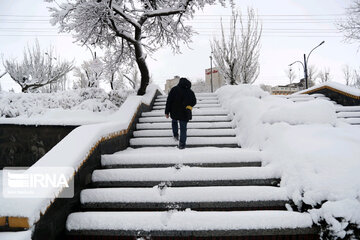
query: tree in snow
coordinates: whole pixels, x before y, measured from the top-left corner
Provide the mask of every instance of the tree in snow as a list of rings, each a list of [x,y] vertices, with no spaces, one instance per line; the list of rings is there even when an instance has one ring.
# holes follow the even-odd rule
[[[352,71],[349,65],[344,65],[342,69],[343,74],[345,82],[345,83],[347,86],[351,85]]]
[[[230,33],[229,38],[225,37],[225,30],[221,21],[221,30],[222,36],[220,40],[215,38],[211,43],[211,47],[214,55],[214,59],[221,73],[224,77],[226,82],[231,85],[243,83],[244,84],[252,84],[257,78],[260,72],[259,58],[260,54],[260,43],[262,32],[262,26],[254,9],[249,8],[247,11],[247,19],[243,19],[241,12],[233,12],[230,25]],[[240,33],[237,32],[238,23]]]
[[[355,70],[354,69],[353,78],[353,86],[359,88],[360,88],[360,69],[359,71]]]
[[[326,82],[331,80],[332,77],[330,73],[330,69],[329,68],[325,68],[322,72],[321,70],[319,74],[318,73],[319,82],[322,83]]]
[[[352,5],[348,8],[347,9],[347,20],[338,24],[339,29],[344,33],[346,39],[350,41],[359,41],[360,39],[360,0],[353,0],[353,1]]]
[[[290,68],[289,68],[285,70],[285,73],[287,77],[289,80],[290,84],[293,83],[294,79],[295,81],[296,76],[295,72]]]
[[[218,1],[223,4],[225,0],[169,0],[165,1],[161,0],[101,0],[93,1],[73,0],[51,8],[52,16],[52,24],[60,24],[60,32],[74,32],[74,36],[79,42],[107,48],[117,57],[121,64],[131,64],[135,60],[141,74],[141,84],[137,94],[143,95],[149,82],[150,76],[149,70],[146,63],[146,52],[151,53],[164,46],[170,46],[175,52],[179,52],[180,43],[188,43],[194,32],[191,27],[185,24],[184,20],[192,18],[196,9],[203,9],[206,4],[214,4]],[[54,0],[44,0],[51,3]]]
[[[60,79],[70,71],[72,70],[73,66],[73,62],[66,61],[62,61],[59,56],[55,57],[54,54],[54,49],[51,47],[45,52],[41,50],[40,46],[37,40],[32,48],[28,46],[24,51],[24,57],[22,62],[18,62],[13,59],[11,60],[5,60],[4,65],[6,71],[15,82],[21,86],[22,92],[32,91],[36,89],[49,84],[54,83]]]
[[[308,77],[309,85],[310,87],[315,85],[315,82],[318,75],[318,71],[314,65],[310,65],[309,67],[308,65]]]

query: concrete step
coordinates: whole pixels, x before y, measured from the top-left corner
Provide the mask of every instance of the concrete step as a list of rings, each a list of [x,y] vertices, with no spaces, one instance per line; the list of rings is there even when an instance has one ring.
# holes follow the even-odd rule
[[[207,116],[215,116],[219,115],[224,116],[228,115],[228,111],[226,109],[218,108],[212,109],[207,108],[203,109],[195,109],[192,111],[192,115],[195,116],[202,116],[200,115]],[[141,116],[144,117],[152,117],[163,116],[165,115],[164,110],[152,110],[154,111],[147,112],[143,112]]]
[[[205,98],[214,97],[218,97],[216,93],[195,93],[196,98]],[[161,95],[157,96],[157,99],[161,99],[165,98],[166,100],[167,96],[168,95]]]
[[[228,116],[193,116],[191,122],[222,122],[231,121],[230,117]],[[139,123],[146,123],[165,122],[171,122],[171,118],[167,118],[163,115],[164,116],[156,117],[143,117],[139,118]]]
[[[219,108],[222,106],[219,104],[198,104],[194,106],[193,109],[197,109],[210,108]],[[153,106],[153,109],[156,110],[156,109],[160,110],[165,109],[165,106],[163,105],[161,106]]]
[[[339,106],[335,108],[337,112],[360,112],[360,106]]]
[[[318,229],[313,227],[313,223],[310,214],[285,211],[244,211],[222,212],[207,212],[181,211],[179,212],[79,212],[70,214],[67,220],[66,227],[68,235],[99,236],[115,236],[150,237],[190,237],[194,238],[199,237],[262,236],[261,240],[266,236],[272,236],[291,235],[288,239],[300,239],[296,236],[303,235],[317,235]]]
[[[232,136],[232,137],[236,136],[236,134],[235,129],[188,129],[187,132],[187,136],[190,137],[211,137],[228,136],[226,137]],[[171,128],[166,130],[144,130],[134,131],[133,134],[135,138],[140,137],[172,137],[173,135]]]
[[[262,167],[244,167],[214,168],[192,167],[176,167],[172,168],[135,168],[113,169],[107,169],[95,170],[92,175],[92,187],[152,187],[160,184],[162,185],[178,187],[197,186],[248,186],[252,185],[261,186],[277,186],[279,182],[279,176],[277,172],[270,168]]]
[[[360,111],[358,112],[338,112],[337,115],[338,118],[360,118]]]
[[[216,98],[212,99],[197,99],[197,105],[200,104],[219,104],[219,103],[218,99],[214,99]],[[166,100],[165,99],[163,100],[155,100],[154,105],[157,106],[161,106],[166,104]]]
[[[187,137],[186,142],[186,147],[201,147],[205,146],[210,147],[210,146],[219,147],[239,147],[237,137]],[[138,138],[134,138],[130,139],[130,147],[149,147],[153,146],[157,147],[164,146],[178,146],[179,142],[172,137],[140,137]]]
[[[106,155],[102,155],[101,162],[103,168],[145,168],[149,167],[153,168],[164,167],[187,166],[216,167],[239,167],[262,166],[262,161],[259,151],[237,148],[216,148],[212,147],[200,148],[190,148],[179,151],[176,147],[160,147],[156,148],[152,147],[150,148],[140,148],[136,149],[130,148],[118,152],[113,154]]]
[[[360,118],[339,118],[350,124],[355,125],[360,125]]]
[[[190,209],[199,211],[210,210],[247,210],[251,209],[262,210],[286,210],[285,204],[289,203],[285,189],[276,187],[262,186],[231,186],[227,187],[207,187],[167,188],[108,188],[86,189],[81,192],[81,199],[82,209],[100,210],[125,211],[134,210],[138,211],[155,210],[163,210],[175,209],[179,210]]]
[[[192,122],[190,121],[187,125],[188,130],[189,129],[213,129],[232,128],[232,122]],[[141,130],[152,129],[152,130],[159,129],[171,129],[171,123],[169,122],[167,123],[140,123],[136,124],[136,128],[137,130]]]

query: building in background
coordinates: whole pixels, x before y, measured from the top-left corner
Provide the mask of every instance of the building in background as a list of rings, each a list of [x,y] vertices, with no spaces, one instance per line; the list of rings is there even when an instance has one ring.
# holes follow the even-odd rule
[[[225,81],[223,77],[220,73],[218,67],[213,67],[212,70],[212,81],[213,91],[215,91],[219,88],[225,85]],[[207,69],[205,69],[205,82],[207,86],[211,89],[211,68]]]
[[[305,80],[303,79],[298,83],[294,83],[282,86],[276,86],[271,88],[271,94],[274,95],[289,95],[305,89]]]
[[[175,76],[173,77],[175,78],[166,80],[165,88],[165,92],[168,94],[170,92],[171,88],[175,86],[179,83],[180,78],[179,76]]]

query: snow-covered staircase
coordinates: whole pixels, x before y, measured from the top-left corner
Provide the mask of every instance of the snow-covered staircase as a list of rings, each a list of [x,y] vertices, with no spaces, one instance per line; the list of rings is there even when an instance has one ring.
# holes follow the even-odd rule
[[[216,96],[209,94],[205,94],[197,97],[198,102],[194,108],[193,113],[193,118],[188,124],[188,130],[187,147],[213,146],[224,147],[237,147],[238,145],[235,136],[235,132],[232,128],[232,124],[227,112],[223,109],[221,107]],[[161,146],[175,146],[179,143],[173,140],[171,128],[171,119],[166,119],[164,116],[164,112],[166,100],[166,96],[159,96],[155,101],[153,111],[143,113],[136,126],[137,130],[134,133],[134,138],[130,140],[130,146],[135,148],[138,147]]]
[[[360,106],[342,106],[340,105],[336,107],[337,117],[341,119],[350,124],[360,126]]]
[[[91,186],[81,192],[81,212],[72,213],[67,220],[67,239],[209,239],[215,237],[222,239],[318,239],[317,230],[312,227],[310,214],[287,211],[286,204],[291,205],[284,188],[278,187],[280,174],[274,169],[262,165],[260,152],[239,148],[236,143],[234,131],[227,116],[227,112],[219,106],[216,95],[197,95],[199,105],[193,110],[194,120],[190,124],[188,143],[192,147],[181,151],[175,147],[176,143],[171,137],[170,122],[163,117],[165,98],[159,97],[153,111],[142,114],[131,142],[131,148],[109,155],[103,155],[101,160],[102,168],[93,172]],[[221,128],[213,123],[229,124]],[[195,124],[208,124],[202,128]]]

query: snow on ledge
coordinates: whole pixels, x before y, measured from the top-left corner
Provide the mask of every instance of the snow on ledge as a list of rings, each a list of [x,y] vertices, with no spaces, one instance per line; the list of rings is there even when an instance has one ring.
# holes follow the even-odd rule
[[[150,105],[155,95],[157,90],[162,91],[157,85],[149,85],[145,96],[130,96],[127,99],[116,113],[119,117],[117,121],[81,126],[75,129],[71,132],[31,167],[26,171],[30,171],[36,167],[72,167],[75,171],[71,173],[66,173],[66,177],[69,182],[72,179],[76,172],[82,165],[90,155],[97,145],[102,141],[123,134],[127,132],[136,113],[141,104]],[[58,188],[51,188],[51,194],[52,198],[27,198],[9,199],[0,197],[0,216],[8,216],[28,219],[29,229],[40,219],[40,215],[45,213],[47,209],[55,199],[61,193],[62,189]]]
[[[359,89],[335,82],[328,82],[317,85],[302,91],[300,91],[292,95],[306,94],[310,93],[316,90],[321,90],[319,89],[327,88],[335,91],[353,98],[360,99],[360,89]]]

